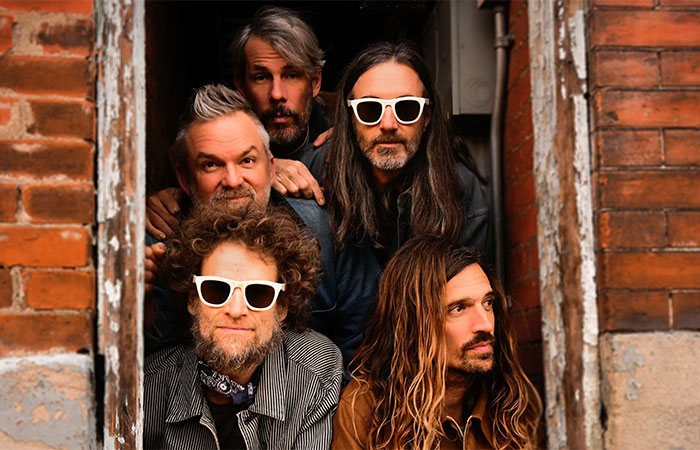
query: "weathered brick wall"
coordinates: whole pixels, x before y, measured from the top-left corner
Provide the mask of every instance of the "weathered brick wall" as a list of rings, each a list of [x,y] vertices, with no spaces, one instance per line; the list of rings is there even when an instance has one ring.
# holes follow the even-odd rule
[[[95,21],[92,1],[0,1],[0,380],[0,448],[13,448],[30,442],[72,448],[84,446],[94,438],[92,378],[95,295],[95,274],[93,256],[93,226],[95,222],[94,145],[95,121]]]
[[[593,149],[593,180],[598,252],[598,283],[604,406],[608,416],[605,444],[609,448],[699,447],[700,441],[695,424],[699,418],[700,402],[690,386],[697,386],[700,315],[700,107],[700,3],[695,0],[595,0],[589,12],[589,78],[591,94],[591,141]],[[673,348],[683,352],[684,358],[673,357]]]
[[[510,3],[508,32],[513,34],[514,41],[510,51],[504,142],[504,194],[506,222],[506,276],[508,292],[513,296],[518,316],[516,323],[520,344],[520,357],[526,371],[537,384],[542,385],[541,309],[540,311],[537,235],[537,207],[535,203],[535,191],[532,167],[533,161],[533,134],[529,64],[527,3],[523,1],[514,1]]]

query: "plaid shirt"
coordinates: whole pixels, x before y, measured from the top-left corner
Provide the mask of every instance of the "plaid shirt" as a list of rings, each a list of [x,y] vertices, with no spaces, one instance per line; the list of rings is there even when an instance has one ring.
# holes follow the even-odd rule
[[[273,449],[328,449],[332,437],[332,417],[338,403],[342,377],[342,360],[338,348],[322,335],[312,331],[302,332],[286,331],[283,344],[265,360],[254,403],[247,409],[237,413],[238,423],[248,449],[268,448]],[[144,407],[145,411],[144,448],[177,448],[188,449],[219,448],[214,421],[205,397],[204,388],[199,379],[196,363],[197,358],[192,347],[175,346],[150,355],[146,361],[144,386],[145,394]]]

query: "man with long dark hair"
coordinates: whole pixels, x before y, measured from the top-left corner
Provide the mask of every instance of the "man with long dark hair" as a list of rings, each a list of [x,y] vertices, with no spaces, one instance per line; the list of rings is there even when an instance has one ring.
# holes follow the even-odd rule
[[[531,448],[536,446],[536,432],[542,408],[538,394],[524,373],[517,357],[517,344],[510,316],[510,309],[502,288],[481,262],[474,251],[442,237],[426,236],[409,240],[388,264],[383,274],[369,331],[352,364],[355,368],[353,379],[343,392],[334,420],[333,448],[344,449],[410,448],[419,449],[450,448]]]
[[[379,261],[383,264],[410,237],[428,234],[437,234],[486,252],[488,220],[488,205],[475,175],[456,157],[451,140],[448,122],[427,65],[420,53],[408,44],[377,43],[362,51],[349,65],[338,86],[334,134],[329,145],[302,158],[314,175],[323,179],[329,214],[336,241],[343,242],[348,238],[357,244],[373,248]]]

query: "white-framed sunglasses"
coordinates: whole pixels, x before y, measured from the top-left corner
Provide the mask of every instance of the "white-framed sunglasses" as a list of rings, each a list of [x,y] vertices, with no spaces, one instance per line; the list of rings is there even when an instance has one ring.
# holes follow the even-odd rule
[[[278,297],[280,292],[285,290],[285,284],[264,280],[237,281],[222,277],[212,276],[199,276],[193,275],[193,281],[196,285],[198,294],[201,302],[208,306],[217,308],[222,307],[230,300],[236,288],[240,288],[243,293],[244,299],[248,308],[254,311],[263,311],[268,310],[273,307]]]
[[[387,100],[376,98],[347,99],[347,106],[351,107],[358,121],[365,125],[376,125],[381,121],[387,106],[391,106],[395,119],[400,123],[404,125],[412,124],[418,121],[422,114],[425,105],[429,105],[431,101],[427,98],[409,96],[405,96]]]

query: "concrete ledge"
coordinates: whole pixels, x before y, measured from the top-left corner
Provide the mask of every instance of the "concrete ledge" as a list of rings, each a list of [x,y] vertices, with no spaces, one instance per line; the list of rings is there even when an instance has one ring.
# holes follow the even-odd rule
[[[62,354],[31,357],[0,358],[0,448],[48,449],[49,448],[84,449],[95,448],[95,407],[93,381],[93,368],[94,364],[92,356],[73,354]]]
[[[700,395],[697,390],[700,385],[700,332],[673,332],[636,333],[626,334],[605,334],[600,341],[600,349],[602,377],[602,398],[607,414],[607,425],[605,433],[605,449],[683,449],[700,448],[700,434],[697,427],[700,422]]]

